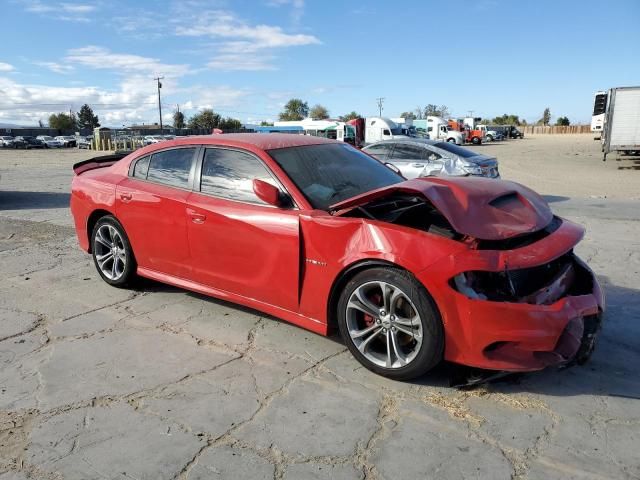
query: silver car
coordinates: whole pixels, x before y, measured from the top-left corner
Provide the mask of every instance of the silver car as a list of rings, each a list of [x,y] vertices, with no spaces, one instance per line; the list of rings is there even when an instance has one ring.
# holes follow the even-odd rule
[[[479,154],[469,149],[450,143],[442,141],[416,138],[381,141],[367,146],[362,150],[382,162],[391,164],[398,168],[403,176],[408,179],[429,176],[480,176],[492,178],[500,178],[497,158]]]

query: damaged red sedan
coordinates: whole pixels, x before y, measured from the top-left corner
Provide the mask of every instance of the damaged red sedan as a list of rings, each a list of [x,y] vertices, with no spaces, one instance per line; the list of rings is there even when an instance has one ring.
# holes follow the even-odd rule
[[[310,136],[270,134],[234,134],[179,139],[151,145],[121,158],[115,156],[98,158],[74,165],[71,206],[80,246],[92,255],[99,274],[109,285],[126,286],[138,275],[254,308],[326,336],[337,326],[349,350],[365,367],[391,378],[408,379],[421,375],[443,360],[488,370],[527,371],[589,359],[605,305],[602,292],[591,270],[572,252],[585,233],[582,227],[553,215],[545,201],[530,189],[512,182],[478,178],[421,178],[408,181],[386,166],[346,144]]]

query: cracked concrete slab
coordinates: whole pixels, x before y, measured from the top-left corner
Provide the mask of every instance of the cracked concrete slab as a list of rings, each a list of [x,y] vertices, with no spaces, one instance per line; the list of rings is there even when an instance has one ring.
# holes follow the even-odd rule
[[[331,381],[330,377],[315,377],[305,376],[293,382],[250,421],[235,432],[234,437],[262,448],[267,448],[272,445],[292,456],[334,456],[347,455],[355,450],[359,442],[368,437],[376,430],[376,415],[380,396],[377,392],[353,385],[348,388],[341,388]]]
[[[97,478],[104,472],[111,478],[171,478],[368,479],[478,477],[523,479],[552,478],[639,478],[637,448],[640,423],[640,291],[636,282],[640,272],[638,199],[609,201],[564,197],[552,198],[554,210],[588,227],[586,237],[576,250],[599,274],[607,296],[608,311],[595,354],[587,366],[522,376],[467,391],[449,388],[446,366],[412,382],[393,382],[361,368],[337,338],[324,338],[254,311],[150,281],[141,281],[130,290],[111,288],[98,278],[90,256],[78,250],[67,205],[72,163],[91,155],[84,151],[0,152],[0,160],[11,154],[11,167],[0,161],[3,189],[0,193],[0,415],[0,479],[61,480],[72,478]],[[499,145],[501,166],[508,177],[511,158],[503,153],[516,145],[538,145],[536,139]]]
[[[107,406],[92,407],[66,411],[44,419],[33,426],[30,443],[25,453],[25,462],[43,471],[59,473],[65,480],[116,479],[148,478],[159,479],[172,479],[180,473],[183,465],[203,447],[204,440],[181,429],[173,423],[139,413],[127,404],[114,404]]]
[[[208,349],[201,349],[190,339],[157,331],[145,332],[130,330],[100,334],[84,339],[70,339],[48,346],[50,359],[39,368],[43,385],[39,394],[40,408],[46,410],[54,407],[108,395],[123,395],[145,390],[176,381],[194,373],[209,370],[232,359],[228,354]]]
[[[188,475],[189,480],[202,480],[235,478],[240,479],[265,480],[272,480],[274,476],[275,467],[269,462],[250,450],[244,449],[238,449],[227,446],[220,446],[215,448],[211,448],[205,451],[190,471]]]
[[[485,443],[480,439],[469,434],[465,425],[459,421],[453,420],[444,412],[435,407],[431,407],[412,401],[401,403],[386,438],[379,440],[371,459],[382,479],[393,479],[401,476],[405,478],[440,478],[455,479],[478,478],[510,478],[512,470],[511,465],[495,446]]]

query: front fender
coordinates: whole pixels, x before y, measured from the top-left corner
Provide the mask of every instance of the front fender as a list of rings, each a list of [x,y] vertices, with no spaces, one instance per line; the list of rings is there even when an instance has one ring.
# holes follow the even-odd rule
[[[363,261],[378,261],[398,266],[412,273],[421,271],[444,258],[466,249],[465,245],[446,238],[414,229],[366,219],[311,214],[300,216],[301,240],[302,246],[300,288],[300,313],[327,323],[330,316],[327,308],[333,285],[349,267]]]

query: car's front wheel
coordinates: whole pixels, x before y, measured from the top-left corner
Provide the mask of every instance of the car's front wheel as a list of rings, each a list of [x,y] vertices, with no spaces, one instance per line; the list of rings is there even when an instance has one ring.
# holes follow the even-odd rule
[[[92,253],[95,266],[103,280],[111,285],[119,287],[127,286],[134,279],[136,270],[135,258],[130,243],[122,225],[112,216],[106,216],[99,219],[92,230]]]
[[[443,326],[435,304],[424,287],[409,272],[389,267],[378,267],[362,271],[354,276],[344,289],[339,300],[337,313],[339,328],[346,345],[359,362],[367,368],[381,375],[400,380],[407,380],[422,375],[439,363],[442,359],[444,347],[444,337]]]

